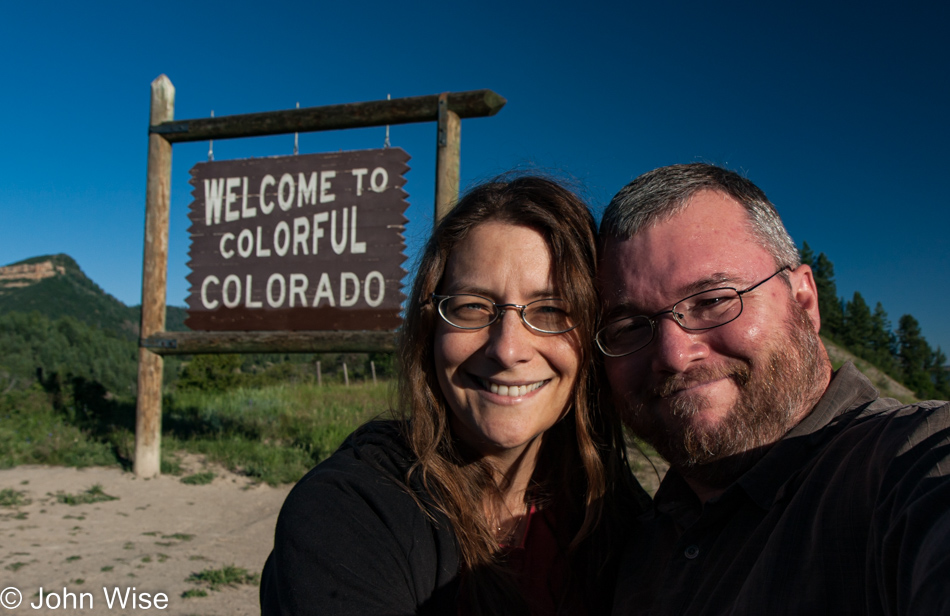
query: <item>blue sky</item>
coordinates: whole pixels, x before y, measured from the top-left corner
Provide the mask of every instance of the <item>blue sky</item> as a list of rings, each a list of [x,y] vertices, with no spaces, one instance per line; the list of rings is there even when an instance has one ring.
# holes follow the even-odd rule
[[[746,173],[776,203],[794,239],[828,255],[834,263],[839,294],[849,299],[857,289],[872,306],[880,300],[894,323],[906,312],[917,317],[929,342],[950,352],[950,241],[950,198],[943,184],[950,162],[950,38],[950,8],[944,3],[716,3],[554,2],[390,3],[366,2],[21,3],[5,7],[0,33],[3,128],[0,132],[0,265],[43,254],[66,252],[104,289],[129,305],[140,303],[143,237],[149,83],[164,72],[176,86],[176,119],[322,105],[488,88],[509,99],[496,117],[462,122],[462,184],[468,185],[513,168],[538,169],[573,178],[598,214],[618,188],[647,170],[674,162],[707,161]],[[434,175],[435,125],[393,126],[390,139],[412,156],[408,178],[410,252],[417,248],[431,226]],[[187,292],[189,168],[207,158],[207,142],[174,146],[168,302],[183,306]],[[302,153],[382,147],[384,135],[382,128],[300,135]],[[293,135],[215,142],[215,159],[292,154]]]

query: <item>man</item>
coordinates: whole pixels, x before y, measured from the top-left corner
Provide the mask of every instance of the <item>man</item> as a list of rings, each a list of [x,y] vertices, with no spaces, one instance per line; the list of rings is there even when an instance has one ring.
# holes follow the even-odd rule
[[[834,373],[818,334],[820,319],[815,281],[809,266],[803,264],[774,207],[754,184],[730,171],[703,163],[661,168],[640,177],[615,195],[602,221],[600,283],[605,302],[605,326],[597,335],[616,405],[626,425],[663,455],[672,465],[655,496],[654,510],[636,521],[617,588],[614,614],[698,615],[849,614],[950,614],[950,407],[945,401],[906,405],[882,397],[849,362]]]

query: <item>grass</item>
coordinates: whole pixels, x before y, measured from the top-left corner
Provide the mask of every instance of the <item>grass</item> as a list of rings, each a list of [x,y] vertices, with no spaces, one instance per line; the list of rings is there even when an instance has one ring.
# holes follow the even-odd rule
[[[272,485],[294,482],[315,465],[330,455],[355,428],[390,408],[390,383],[381,380],[379,384],[355,383],[349,387],[333,384],[320,387],[311,383],[289,383],[259,388],[242,388],[219,393],[181,391],[167,394],[163,401],[162,473],[181,474],[180,453],[200,454],[230,470]],[[37,386],[26,390],[0,393],[0,469],[25,464],[43,464],[80,467],[95,465],[130,467],[134,454],[134,399],[116,399],[107,412],[80,419],[55,407],[51,396]],[[183,482],[198,486],[214,478],[208,473],[197,473],[182,478]]]
[[[81,467],[96,465],[115,465],[118,461],[112,445],[106,441],[92,438],[80,428],[70,423],[67,416],[55,410],[49,396],[37,387],[22,391],[11,391],[0,395],[0,468],[9,468],[24,464],[42,464]]]
[[[181,482],[188,485],[206,485],[211,483],[216,476],[214,472],[206,471],[189,475],[180,479]]]
[[[389,408],[389,385],[381,381],[379,384],[331,385],[320,387],[312,384],[280,385],[257,389],[237,389],[222,393],[182,392],[166,399],[163,425],[166,431],[162,441],[165,448],[201,454],[229,469],[274,485],[294,482],[316,464],[330,455],[355,428]]]
[[[32,501],[25,497],[26,492],[15,490],[11,488],[0,490],[0,507],[14,508],[27,505]]]
[[[200,572],[191,574],[185,581],[195,583],[204,584],[211,590],[215,591],[224,586],[234,586],[244,584],[256,585],[260,583],[259,575],[255,573],[250,573],[245,569],[230,565],[219,569],[206,569]]]
[[[105,493],[101,484],[95,484],[83,492],[75,494],[70,494],[59,491],[55,494],[57,501],[61,503],[73,506],[107,501],[118,500],[118,498]]]

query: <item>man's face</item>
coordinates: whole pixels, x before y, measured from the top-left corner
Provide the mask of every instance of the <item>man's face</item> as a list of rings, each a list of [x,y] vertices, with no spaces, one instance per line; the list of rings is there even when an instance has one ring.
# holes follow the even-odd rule
[[[744,308],[737,320],[717,328],[703,331],[684,331],[669,314],[658,317],[654,339],[647,347],[628,356],[606,359],[606,368],[616,404],[626,425],[651,444],[675,467],[688,473],[706,465],[774,443],[809,411],[826,386],[830,373],[817,333],[819,323],[817,297],[810,268],[806,264],[789,273],[791,289],[780,274],[742,297]],[[752,235],[744,208],[719,192],[706,191],[695,194],[684,211],[643,231],[629,240],[608,242],[600,270],[600,282],[606,304],[606,323],[625,316],[657,314],[693,293],[721,286],[743,290],[769,277],[777,268],[774,260]],[[731,468],[724,477],[701,477],[709,483],[731,482],[736,468]]]

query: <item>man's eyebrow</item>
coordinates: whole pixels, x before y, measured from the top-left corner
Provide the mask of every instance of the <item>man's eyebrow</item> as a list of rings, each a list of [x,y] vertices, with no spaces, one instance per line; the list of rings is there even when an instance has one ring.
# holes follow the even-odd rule
[[[603,314],[603,321],[608,322],[630,316],[637,316],[643,314],[638,308],[629,302],[623,302],[613,306]]]
[[[722,272],[717,272],[710,275],[692,282],[680,289],[681,298],[713,288],[725,286],[733,286],[740,282],[739,278],[735,275]]]
[[[711,289],[729,285],[733,286],[742,281],[734,274],[729,274],[722,272],[717,272],[694,281],[678,289],[676,302],[690,296]],[[629,301],[623,301],[609,308],[603,315],[604,320],[608,321],[629,316],[650,316],[653,312],[644,310],[639,306]],[[658,309],[663,310],[669,306]]]

